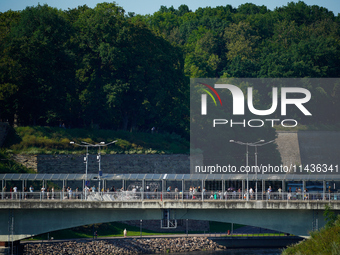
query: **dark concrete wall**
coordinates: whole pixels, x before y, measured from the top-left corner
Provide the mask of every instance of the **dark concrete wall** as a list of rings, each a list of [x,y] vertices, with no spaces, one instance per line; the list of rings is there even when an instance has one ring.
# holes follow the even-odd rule
[[[327,164],[327,165],[340,163],[340,132],[330,131],[304,131],[298,133],[298,140],[300,149],[301,161],[302,165],[311,164]]]
[[[281,131],[277,132],[278,136],[276,140],[278,147],[279,151],[281,155],[283,165],[287,165],[294,164],[292,165],[320,164],[327,164],[328,166],[331,164],[335,165],[340,163],[340,132],[336,131],[310,131],[288,132]]]
[[[118,154],[114,155],[102,155],[101,160],[101,168],[104,173],[120,173],[118,174],[127,173],[189,173],[190,163],[189,155],[182,154],[164,155],[148,155],[133,154],[129,155],[123,154]],[[42,155],[37,155],[37,171],[40,173],[84,173],[85,171],[84,155],[60,155],[56,156]],[[99,165],[96,158],[96,155],[89,155],[88,169],[88,173],[98,173]]]
[[[332,131],[302,131],[296,132],[278,131],[276,141],[281,157],[283,165],[318,164],[339,164],[340,146],[340,132]],[[141,154],[116,154],[114,155],[102,155],[102,171],[105,173],[190,173],[190,159],[189,155],[181,154],[164,155],[154,154],[149,154],[145,155]],[[55,156],[51,155],[21,155],[14,159],[30,168],[37,170],[40,173],[85,173],[84,155],[59,155]],[[98,173],[98,163],[95,155],[90,155],[89,160],[88,173]],[[196,155],[191,161],[191,165],[202,165],[203,160],[201,155]]]

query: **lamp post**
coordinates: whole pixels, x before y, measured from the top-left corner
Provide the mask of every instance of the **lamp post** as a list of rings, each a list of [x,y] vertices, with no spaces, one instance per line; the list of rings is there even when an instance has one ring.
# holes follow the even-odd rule
[[[97,159],[99,164],[98,181],[98,188],[100,193],[101,191],[101,186],[100,181],[101,181],[100,177],[102,176],[101,163],[101,155],[100,151],[101,147],[106,146],[107,146],[116,142],[118,141],[116,140],[106,144],[105,142],[101,142],[97,144],[90,144],[86,142],[81,142],[88,146],[97,147],[99,147],[98,156],[97,154]]]
[[[264,140],[262,140],[252,143],[246,143],[238,141],[232,140],[231,140],[228,142],[235,143],[241,145],[245,145],[246,147],[246,163],[247,179],[247,186],[246,199],[248,202],[249,198],[249,178],[248,171],[249,173],[248,166],[248,157],[249,153],[248,146],[254,146],[258,144],[259,143],[264,142]]]
[[[88,147],[99,147],[99,152],[97,158],[97,159],[99,163],[99,171],[98,175],[99,183],[99,193],[100,191],[100,176],[102,176],[101,165],[101,159],[100,148],[103,146],[107,146],[116,142],[118,141],[116,140],[109,143],[105,144],[105,142],[101,142],[98,144],[92,144],[85,142],[82,141],[81,144],[76,143],[72,141],[69,143],[79,146],[86,147],[86,156],[84,159],[85,163],[86,163],[85,182],[85,187],[83,187],[83,191],[87,186],[87,182],[88,164]],[[85,201],[87,197],[87,191],[85,190]]]
[[[70,144],[77,145],[77,146],[86,147],[86,156],[84,158],[84,162],[86,165],[85,178],[85,182],[83,188],[84,193],[85,191],[85,201],[87,197],[87,191],[85,190],[87,186],[87,182],[88,168],[88,147],[92,145],[84,145],[76,143],[73,141],[71,141]]]
[[[256,201],[257,199],[257,171],[258,173],[257,169],[258,171],[257,166],[257,155],[258,155],[257,151],[257,147],[260,146],[266,145],[275,141],[276,140],[271,140],[271,141],[261,144],[253,144],[252,146],[256,147],[255,148],[255,158],[256,174]],[[263,140],[262,140],[263,142],[265,141]]]

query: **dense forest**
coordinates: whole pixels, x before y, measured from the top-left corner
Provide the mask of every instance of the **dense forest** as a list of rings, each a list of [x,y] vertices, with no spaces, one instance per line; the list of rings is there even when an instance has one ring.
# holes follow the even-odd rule
[[[250,78],[291,78],[295,77],[328,78],[340,77],[340,17],[322,7],[307,5],[303,2],[291,3],[271,11],[265,7],[247,3],[235,8],[230,5],[213,8],[207,7],[191,11],[187,5],[181,5],[178,9],[162,6],[158,12],[144,16],[133,13],[127,13],[115,3],[100,3],[93,9],[84,5],[75,9],[61,10],[45,5],[30,7],[18,12],[10,11],[0,14],[0,119],[21,125],[42,125],[74,127],[86,127],[145,131],[155,127],[163,131],[187,136],[189,131],[189,78],[243,77]],[[323,122],[333,124],[339,122],[339,114],[328,109],[340,109],[340,84],[330,86],[316,86],[309,88],[314,98],[313,113],[322,118]],[[263,105],[272,103],[268,93],[257,93],[263,96],[259,102]]]

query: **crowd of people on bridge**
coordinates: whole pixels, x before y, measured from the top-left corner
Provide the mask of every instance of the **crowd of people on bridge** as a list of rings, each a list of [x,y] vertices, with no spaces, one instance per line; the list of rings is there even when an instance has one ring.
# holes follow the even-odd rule
[[[241,200],[245,199],[254,200],[306,200],[310,199],[310,194],[306,187],[302,192],[301,188],[296,188],[294,192],[290,186],[286,192],[283,192],[280,186],[274,193],[272,186],[270,186],[264,191],[258,192],[255,188],[249,187],[249,193],[246,188],[243,192],[241,188],[236,189],[231,187],[224,191],[220,190],[208,190],[204,187],[198,186],[192,186],[186,191],[179,190],[178,187],[173,188],[169,185],[165,192],[158,192],[158,187],[151,190],[150,186],[146,185],[145,192],[142,187],[133,185],[127,189],[121,188],[117,189],[113,186],[105,189],[104,188],[100,189],[94,185],[91,187],[86,186],[81,192],[79,188],[72,189],[71,187],[66,187],[62,190],[55,191],[55,187],[44,187],[43,185],[37,193],[31,184],[28,190],[25,186],[19,197],[19,192],[17,186],[13,185],[8,192],[6,186],[3,187],[1,197],[3,199],[33,199],[38,197],[41,199],[55,199],[56,197],[64,199],[79,199],[99,193],[102,194],[115,194],[119,193],[130,194],[129,198],[158,199],[172,199],[176,200],[183,199],[200,200],[198,199],[211,200],[237,200],[235,199]],[[313,199],[322,199],[322,193],[313,194]]]

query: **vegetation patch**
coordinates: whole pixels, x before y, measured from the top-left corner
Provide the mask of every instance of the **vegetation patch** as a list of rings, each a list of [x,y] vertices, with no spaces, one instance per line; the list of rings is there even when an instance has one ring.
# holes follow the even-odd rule
[[[108,146],[102,146],[101,153],[106,154],[184,154],[189,153],[189,142],[183,138],[175,134],[163,133],[150,133],[136,132],[89,129],[67,129],[56,127],[40,127],[36,126],[32,127],[29,126],[25,127],[17,127],[9,139],[14,142],[8,142],[4,153],[27,154],[81,154],[87,150],[84,146],[79,146],[69,143],[72,141],[81,145],[85,145],[83,142],[91,144],[97,144],[101,142],[109,143],[116,140],[117,142]],[[91,150],[98,151],[98,147],[93,147],[89,146],[89,153]]]
[[[327,205],[324,213],[327,223],[325,227],[318,231],[312,232],[310,233],[311,237],[310,239],[306,239],[300,243],[289,247],[283,251],[282,255],[313,255],[317,254],[322,255],[335,255],[340,254],[340,215],[336,216],[330,209]]]

